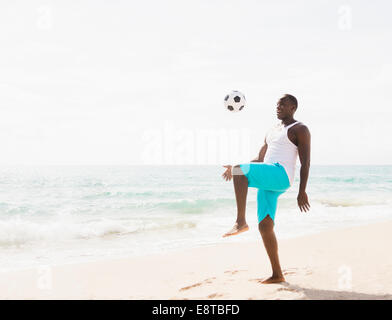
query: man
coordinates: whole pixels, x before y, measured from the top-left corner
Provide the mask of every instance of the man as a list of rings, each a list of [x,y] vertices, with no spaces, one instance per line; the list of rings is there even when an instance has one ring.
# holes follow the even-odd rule
[[[237,207],[237,219],[234,226],[224,237],[236,235],[249,229],[245,217],[246,202],[248,187],[258,188],[257,201],[257,209],[259,228],[272,268],[272,276],[266,279],[261,283],[277,283],[285,281],[279,262],[277,240],[273,229],[278,197],[288,189],[293,184],[297,154],[301,162],[300,177],[300,183],[297,202],[301,212],[307,212],[310,207],[306,191],[306,187],[309,173],[310,161],[310,133],[307,127],[293,118],[298,105],[297,100],[294,96],[286,94],[277,102],[277,118],[281,120],[281,123],[273,127],[267,134],[257,159],[251,161],[251,163],[234,166],[223,166],[227,169],[222,176],[227,182],[233,178]]]

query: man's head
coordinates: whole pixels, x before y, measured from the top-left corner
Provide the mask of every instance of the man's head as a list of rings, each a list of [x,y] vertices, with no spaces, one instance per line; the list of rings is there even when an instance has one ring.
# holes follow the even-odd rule
[[[277,103],[277,110],[276,108],[277,114],[277,118],[279,119],[292,118],[294,114],[297,109],[298,104],[297,100],[294,96],[289,94],[285,94]]]

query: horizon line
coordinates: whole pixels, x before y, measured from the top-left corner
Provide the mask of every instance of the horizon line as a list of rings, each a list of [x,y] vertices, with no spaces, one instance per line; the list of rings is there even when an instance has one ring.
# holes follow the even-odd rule
[[[226,164],[124,164],[96,164],[92,163],[88,164],[84,163],[76,164],[63,164],[59,163],[51,164],[18,164],[0,164],[0,167],[31,167],[36,166],[34,167],[53,166],[93,166],[138,166],[153,167],[164,166],[168,167],[181,166],[192,166],[196,167],[205,166],[222,166]],[[354,164],[346,163],[336,164],[332,164],[314,163],[316,164],[311,164],[311,168],[313,166],[392,166],[392,163],[382,164],[376,164],[372,163],[364,164]],[[296,167],[300,167],[300,164],[297,163]]]

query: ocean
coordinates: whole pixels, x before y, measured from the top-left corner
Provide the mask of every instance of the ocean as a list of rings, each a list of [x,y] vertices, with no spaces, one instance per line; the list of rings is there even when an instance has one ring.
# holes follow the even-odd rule
[[[224,168],[219,166],[22,166],[20,167],[0,167],[0,270],[27,268],[45,265],[63,264],[168,252],[172,250],[186,250],[193,247],[210,245],[227,242],[250,241],[262,241],[257,229],[256,202],[256,189],[250,188],[248,194],[247,218],[250,231],[234,237],[222,238],[222,234],[232,228],[236,215],[236,207],[232,182],[226,182],[221,178]],[[291,189],[280,197],[276,219],[276,231],[279,239],[290,238],[320,232],[324,230],[342,228],[392,219],[392,166],[315,166],[311,167],[307,191],[311,207],[309,212],[302,214],[296,204],[296,199],[299,182],[299,172],[298,167],[295,181]]]

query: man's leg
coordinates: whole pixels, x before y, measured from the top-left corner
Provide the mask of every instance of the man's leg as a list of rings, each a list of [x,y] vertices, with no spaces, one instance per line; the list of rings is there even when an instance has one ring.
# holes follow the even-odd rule
[[[246,222],[245,214],[246,210],[246,204],[248,188],[248,179],[243,173],[239,165],[238,165],[233,168],[233,181],[236,199],[237,207],[237,216],[236,223],[230,231],[223,235],[223,237],[235,235],[245,231],[250,230]]]
[[[272,271],[272,276],[269,278],[261,282],[266,284],[284,282],[285,280],[281,268],[279,261],[278,252],[278,245],[276,237],[273,229],[275,224],[268,214],[259,224],[259,230],[263,240],[264,244],[271,263]]]

